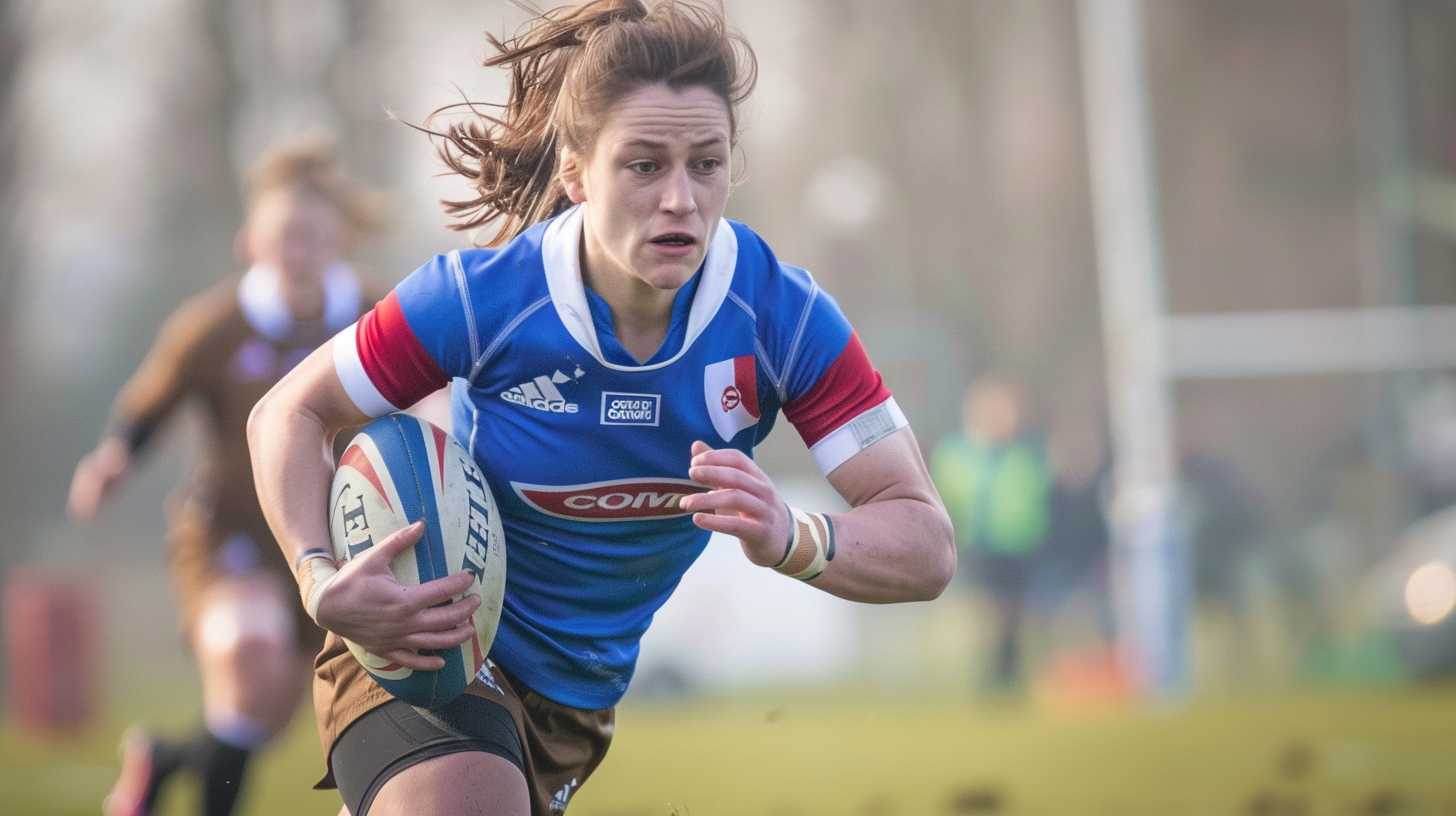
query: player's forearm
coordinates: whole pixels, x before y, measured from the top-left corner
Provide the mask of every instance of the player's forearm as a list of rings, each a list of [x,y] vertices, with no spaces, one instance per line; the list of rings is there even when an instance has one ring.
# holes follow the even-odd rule
[[[930,600],[940,595],[954,575],[956,558],[951,525],[945,513],[937,504],[917,498],[897,498],[866,503],[845,513],[829,516],[834,536],[834,557],[810,584],[837,596],[862,602],[883,603]]]
[[[176,377],[165,377],[143,368],[123,388],[115,402],[103,439],[114,439],[124,446],[129,457],[134,461],[141,458],[184,399],[184,390]]]
[[[318,417],[297,403],[289,404],[285,396],[271,393],[255,407],[249,419],[247,430],[256,491],[264,514],[286,558],[291,564],[305,549],[330,547],[325,509],[331,470],[324,453],[330,432]]]

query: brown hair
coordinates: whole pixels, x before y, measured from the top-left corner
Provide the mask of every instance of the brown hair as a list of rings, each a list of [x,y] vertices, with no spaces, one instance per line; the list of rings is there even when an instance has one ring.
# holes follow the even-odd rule
[[[754,53],[742,36],[728,29],[720,6],[682,0],[592,0],[581,5],[540,12],[515,36],[503,41],[487,33],[487,39],[497,53],[485,60],[485,67],[508,66],[512,72],[511,92],[498,117],[482,113],[473,102],[458,103],[435,110],[430,118],[467,109],[471,117],[448,124],[444,132],[425,130],[442,139],[438,152],[449,169],[466,178],[477,195],[473,199],[441,201],[446,213],[456,220],[451,229],[472,230],[502,218],[489,246],[504,244],[530,226],[570,207],[557,172],[562,147],[588,156],[611,105],[643,86],[662,82],[675,89],[702,86],[722,97],[728,109],[731,140],[737,137],[736,106],[752,92],[757,70]]]
[[[247,199],[250,207],[264,194],[278,190],[302,190],[319,196],[335,207],[352,229],[361,234],[377,231],[382,224],[383,200],[381,195],[348,179],[341,170],[333,140],[322,137],[309,137],[276,146],[265,153],[249,171],[247,181]]]

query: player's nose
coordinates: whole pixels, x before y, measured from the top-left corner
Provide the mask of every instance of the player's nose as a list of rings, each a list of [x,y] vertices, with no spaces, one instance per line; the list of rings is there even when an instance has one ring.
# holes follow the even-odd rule
[[[689,214],[695,211],[697,207],[688,170],[684,165],[672,169],[664,181],[660,204],[662,211],[676,215],[682,215]]]

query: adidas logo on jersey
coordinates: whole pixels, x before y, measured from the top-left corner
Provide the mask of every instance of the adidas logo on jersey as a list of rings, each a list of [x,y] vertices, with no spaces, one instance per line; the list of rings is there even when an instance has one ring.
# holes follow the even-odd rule
[[[504,696],[505,692],[494,677],[494,663],[487,657],[475,676],[477,680],[500,696]]]
[[[556,791],[551,800],[549,808],[552,814],[564,814],[570,798],[578,784],[578,780],[574,776],[569,782]]]
[[[580,408],[576,403],[568,402],[557,386],[571,382],[585,373],[578,367],[574,372],[575,377],[566,375],[558,369],[549,376],[543,375],[500,392],[500,397],[507,402],[551,413],[576,414]]]

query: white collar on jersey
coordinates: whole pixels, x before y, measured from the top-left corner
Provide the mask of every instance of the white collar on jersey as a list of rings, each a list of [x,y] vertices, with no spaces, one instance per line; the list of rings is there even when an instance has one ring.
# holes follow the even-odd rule
[[[586,205],[578,205],[555,217],[547,227],[542,243],[542,254],[548,288],[554,306],[562,322],[572,337],[602,365],[610,369],[626,371],[652,370],[670,365],[682,356],[711,321],[726,297],[733,278],[738,253],[736,235],[725,219],[720,219],[707,251],[701,278],[690,310],[687,329],[681,346],[670,359],[646,366],[628,366],[608,362],[603,357],[587,301],[582,280],[579,253]]]
[[[260,334],[275,341],[285,339],[293,332],[296,322],[283,296],[279,272],[275,267],[259,264],[251,267],[238,283],[238,295],[241,308],[248,323]],[[359,317],[362,295],[357,276],[348,264],[339,261],[326,268],[323,278],[324,298],[324,322],[330,331],[342,330]]]

